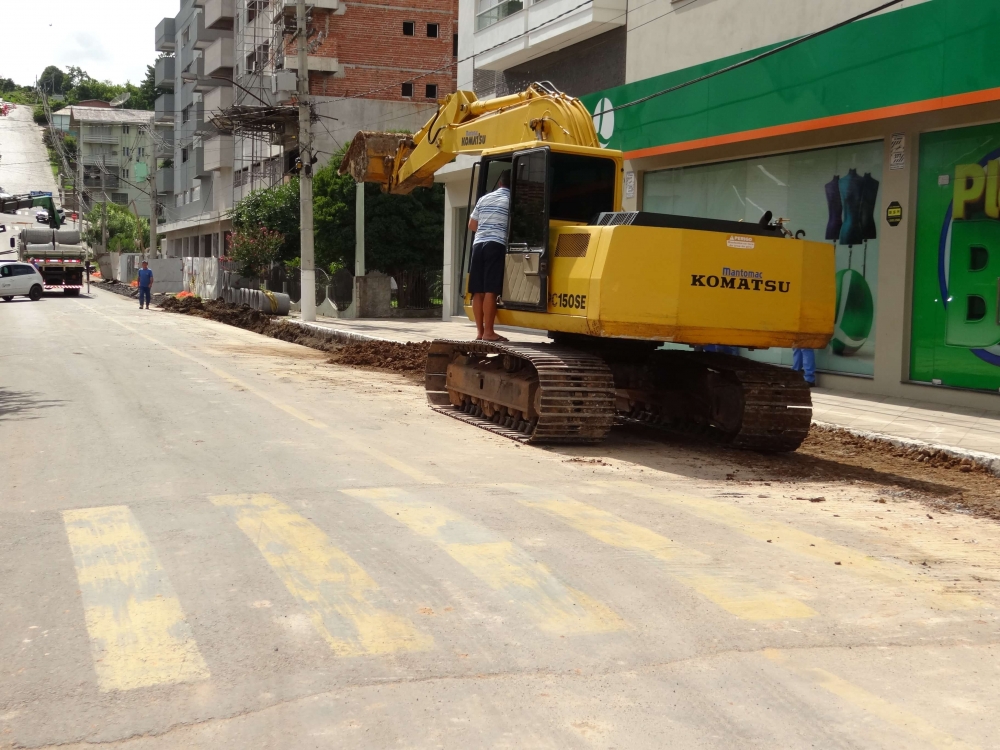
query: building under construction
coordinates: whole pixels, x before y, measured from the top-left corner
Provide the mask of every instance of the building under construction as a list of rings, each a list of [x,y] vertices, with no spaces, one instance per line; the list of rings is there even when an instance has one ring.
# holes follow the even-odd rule
[[[174,123],[174,156],[157,175],[171,190],[165,199],[160,233],[166,234],[165,253],[170,256],[216,257],[225,254],[230,209],[249,193],[289,179],[298,151],[296,4],[293,0],[183,0],[178,15],[161,21],[156,30],[156,49],[165,55],[156,64],[156,83],[169,91],[157,100],[156,121]],[[360,129],[416,130],[424,123],[440,97],[454,90],[458,0],[426,0],[419,9],[391,6],[383,3],[313,0],[307,4],[309,90],[313,106],[313,148],[322,165]]]

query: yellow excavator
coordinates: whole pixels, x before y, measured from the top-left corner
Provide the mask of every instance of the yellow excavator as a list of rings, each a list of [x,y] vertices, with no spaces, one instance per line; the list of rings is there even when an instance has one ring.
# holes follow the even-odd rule
[[[735,447],[766,451],[795,451],[807,434],[811,420],[811,392],[799,372],[711,350],[720,345],[758,349],[773,347],[825,348],[833,334],[836,290],[833,247],[790,237],[780,222],[749,223],[622,210],[623,155],[600,146],[591,115],[580,101],[545,83],[536,83],[516,95],[484,100],[465,90],[450,95],[417,134],[359,132],[339,168],[358,181],[379,183],[388,193],[403,194],[432,183],[435,172],[461,154],[478,155],[470,187],[470,205],[494,188],[502,171],[511,171],[510,223],[498,324],[546,331],[553,344],[470,341],[433,341],[427,363],[426,386],[429,403],[441,412],[522,442],[589,443],[603,440],[616,420],[636,421],[675,431],[697,432]],[[471,296],[465,293],[465,309],[471,320]]]

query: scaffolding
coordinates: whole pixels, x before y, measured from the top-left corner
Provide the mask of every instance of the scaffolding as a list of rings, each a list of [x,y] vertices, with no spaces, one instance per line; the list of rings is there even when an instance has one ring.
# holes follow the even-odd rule
[[[252,191],[273,187],[282,181],[286,173],[284,150],[286,143],[294,138],[297,131],[297,107],[276,104],[274,76],[284,68],[284,52],[287,35],[294,33],[294,26],[287,28],[286,0],[238,0],[234,30],[235,61],[233,106],[228,108],[213,119],[213,123],[221,132],[233,135],[234,154],[233,177],[233,206]]]

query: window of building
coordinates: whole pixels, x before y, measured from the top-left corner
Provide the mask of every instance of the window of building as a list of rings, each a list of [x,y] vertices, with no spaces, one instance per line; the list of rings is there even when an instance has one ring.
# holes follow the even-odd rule
[[[111,193],[111,201],[116,204],[124,206],[129,202],[127,193]]]
[[[456,57],[458,56],[459,36],[457,33],[453,35],[453,56]]]
[[[188,160],[189,155],[188,153],[188,149],[186,148],[182,148],[181,151],[181,157],[182,163],[186,163]]]
[[[258,14],[267,8],[269,4],[269,0],[248,0],[247,7],[247,23],[252,22]]]
[[[123,147],[122,150],[122,156],[126,157],[127,158],[131,157],[131,148],[129,147]]]
[[[427,38],[438,38],[439,34],[439,24],[435,23],[427,23]]]
[[[403,21],[403,36],[415,36],[415,21]]]
[[[123,125],[122,128],[122,134],[127,136],[130,132],[130,126],[128,125]]]
[[[401,87],[401,95],[404,97],[413,97],[413,83],[403,83]]]
[[[425,94],[426,98],[431,99],[437,99],[437,93],[438,89],[437,84],[427,84],[425,88]]]
[[[137,150],[137,157],[140,158],[145,158],[146,153],[145,155],[146,150],[145,147],[138,147]]]
[[[479,0],[478,4],[479,8],[476,18],[476,31],[484,29],[517,12],[523,10],[525,4],[524,0]]]
[[[127,168],[122,168],[121,170],[121,174],[120,176],[124,179],[129,179],[130,177],[129,172],[131,171]]]
[[[188,122],[190,118],[191,108],[191,104],[182,109],[182,123]]]
[[[183,46],[184,45],[188,44],[190,40],[190,27],[185,27],[182,31],[181,38]]]

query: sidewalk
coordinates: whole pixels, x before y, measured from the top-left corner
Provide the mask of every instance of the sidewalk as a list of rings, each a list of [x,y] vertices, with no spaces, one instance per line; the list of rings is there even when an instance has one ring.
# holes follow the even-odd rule
[[[915,440],[943,448],[985,453],[1000,457],[1000,412],[984,412],[902,399],[883,398],[818,389],[813,390],[813,421],[905,440]],[[410,342],[434,339],[471,339],[475,337],[475,325],[466,319],[454,318],[448,322],[424,319],[376,319],[355,320],[319,318],[316,325],[332,330],[343,331],[353,335],[402,342]],[[513,341],[536,342],[549,341],[543,334],[497,325],[498,330]]]

